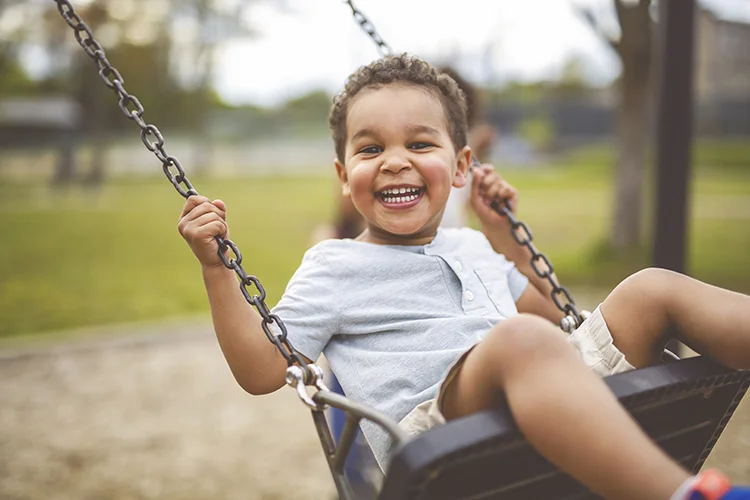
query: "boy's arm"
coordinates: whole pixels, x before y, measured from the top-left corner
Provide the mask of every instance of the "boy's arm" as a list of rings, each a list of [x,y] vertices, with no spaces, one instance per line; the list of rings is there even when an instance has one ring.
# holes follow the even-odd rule
[[[528,248],[517,243],[511,233],[511,225],[507,218],[498,214],[489,206],[490,200],[507,200],[513,211],[517,204],[517,191],[500,177],[490,165],[483,165],[473,170],[472,195],[472,205],[480,221],[483,232],[496,252],[504,255],[508,260],[512,261],[520,272],[529,279],[529,284],[516,303],[518,311],[539,315],[557,324],[565,316],[556,306],[551,297],[552,287],[547,280],[539,277],[531,266],[531,253]]]
[[[254,395],[266,394],[274,391],[285,385],[285,374],[287,363],[274,344],[269,342],[261,325],[262,319],[258,313],[246,300],[240,289],[239,283],[233,270],[227,269],[222,263],[221,267],[203,267],[202,272],[210,306],[213,324],[220,347],[235,379],[243,389]],[[306,363],[311,362],[305,358]]]
[[[285,379],[286,362],[266,337],[261,325],[261,317],[245,299],[233,270],[227,269],[218,255],[218,246],[214,238],[218,235],[226,239],[229,233],[226,221],[226,205],[218,199],[213,202],[202,196],[190,196],[186,202],[178,226],[178,230],[200,262],[210,305],[214,327],[219,344],[233,374],[240,386],[251,394],[263,394],[272,392],[284,385]]]

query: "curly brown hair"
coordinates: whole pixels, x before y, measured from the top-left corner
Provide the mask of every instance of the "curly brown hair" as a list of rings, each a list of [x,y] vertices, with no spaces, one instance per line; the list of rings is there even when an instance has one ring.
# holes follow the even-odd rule
[[[394,83],[405,84],[425,88],[439,98],[444,110],[450,136],[457,152],[467,145],[467,106],[464,92],[450,76],[441,72],[420,58],[405,53],[400,55],[388,56],[361,67],[347,79],[344,89],[334,97],[329,117],[329,122],[334,142],[336,154],[340,162],[344,162],[346,135],[346,120],[350,104],[357,94],[366,89],[375,89]]]

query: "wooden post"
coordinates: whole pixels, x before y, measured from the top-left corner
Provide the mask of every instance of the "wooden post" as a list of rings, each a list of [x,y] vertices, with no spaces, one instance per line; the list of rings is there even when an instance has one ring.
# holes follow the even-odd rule
[[[696,8],[694,0],[659,0],[660,61],[657,120],[656,175],[656,219],[653,252],[653,265],[683,273],[686,269],[687,212],[688,202],[688,184],[690,173],[693,114],[692,104],[694,17]]]

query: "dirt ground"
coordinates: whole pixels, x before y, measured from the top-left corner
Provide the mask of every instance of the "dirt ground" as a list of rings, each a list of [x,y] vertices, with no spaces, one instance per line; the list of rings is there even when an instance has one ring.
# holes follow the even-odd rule
[[[105,339],[80,339],[61,344],[30,347],[3,347],[0,351],[0,498],[5,499],[281,499],[328,499],[336,496],[308,413],[290,388],[262,398],[246,395],[233,380],[207,323],[148,327],[136,335],[109,332]],[[737,482],[750,483],[750,397],[745,400],[716,449],[708,465],[722,468]]]
[[[309,499],[334,498],[334,489],[308,413],[290,388],[265,397],[252,397],[242,391],[231,376],[209,327],[181,325],[179,333],[148,332],[106,341],[90,340],[20,352],[17,348],[0,352],[0,499]]]

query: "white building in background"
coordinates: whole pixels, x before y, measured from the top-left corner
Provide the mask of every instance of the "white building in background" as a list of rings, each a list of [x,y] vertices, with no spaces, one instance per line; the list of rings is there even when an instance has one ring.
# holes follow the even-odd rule
[[[710,101],[720,98],[750,98],[750,23],[739,20],[725,18],[706,8],[700,8],[697,13],[696,22],[695,57],[695,88],[697,101]]]

